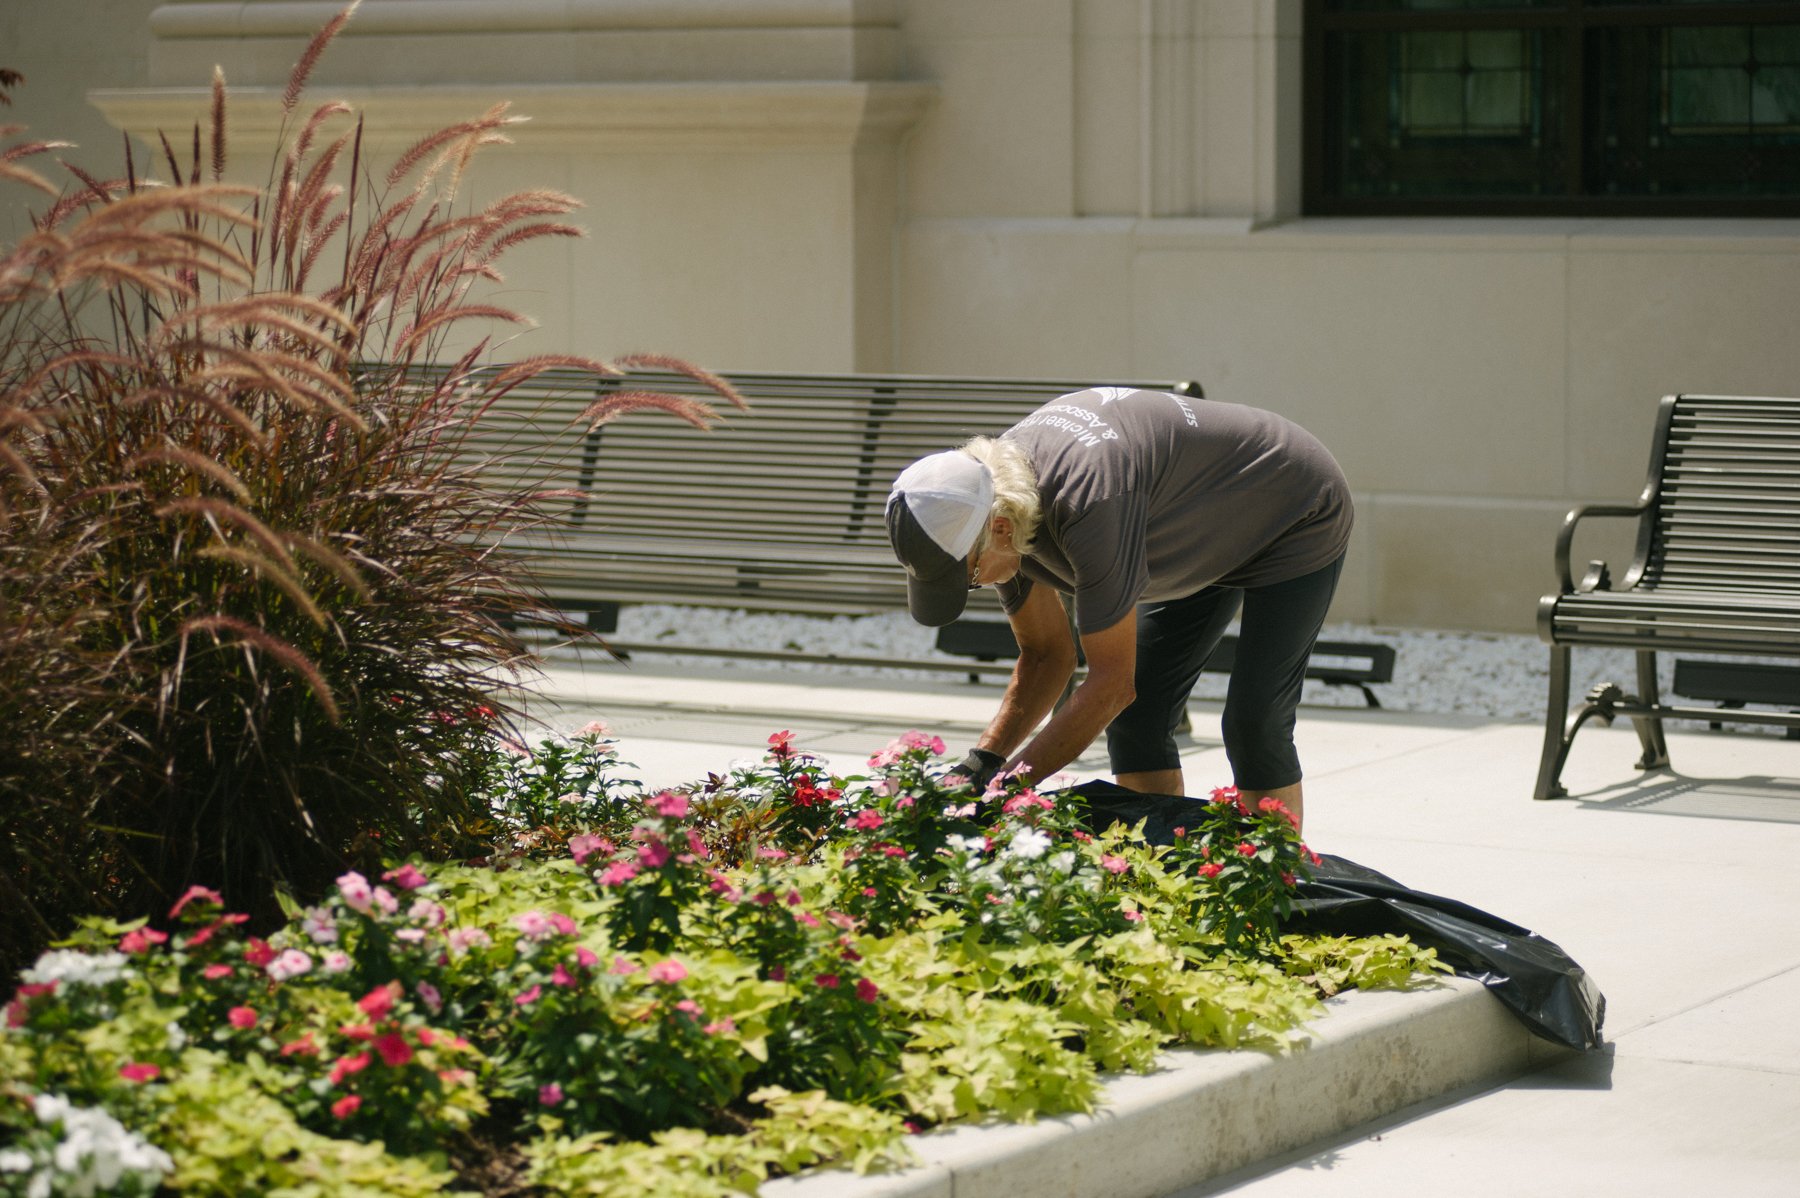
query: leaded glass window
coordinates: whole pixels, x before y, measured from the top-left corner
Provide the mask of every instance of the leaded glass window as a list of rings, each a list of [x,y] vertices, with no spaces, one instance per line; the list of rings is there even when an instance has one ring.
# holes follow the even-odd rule
[[[1306,208],[1313,212],[1591,212],[1800,214],[1800,4],[1717,0],[1308,0],[1306,32]]]

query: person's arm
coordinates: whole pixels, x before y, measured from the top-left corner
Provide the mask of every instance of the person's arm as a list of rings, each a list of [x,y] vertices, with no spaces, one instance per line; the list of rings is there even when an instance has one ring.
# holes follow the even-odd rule
[[[1020,776],[1028,783],[1050,776],[1080,755],[1135,698],[1136,624],[1134,607],[1114,625],[1080,638],[1087,664],[1087,677],[1032,741],[1008,763],[1008,769],[1025,767]]]
[[[977,742],[977,748],[1008,758],[1050,711],[1073,674],[1077,657],[1062,603],[1054,588],[1040,584],[1032,586],[1022,606],[1008,617],[1020,651],[998,713]]]

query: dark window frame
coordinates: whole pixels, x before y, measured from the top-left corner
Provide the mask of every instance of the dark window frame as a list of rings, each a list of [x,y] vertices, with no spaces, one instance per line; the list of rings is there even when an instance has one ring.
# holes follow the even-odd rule
[[[1329,12],[1330,0],[1304,0],[1302,124],[1303,128],[1302,209],[1303,215],[1442,216],[1800,217],[1800,194],[1757,197],[1631,196],[1586,193],[1588,104],[1598,104],[1587,93],[1588,34],[1596,28],[1634,26],[1792,24],[1797,16],[1795,1],[1753,0],[1675,4],[1623,4],[1615,0],[1563,0],[1562,7],[1512,7],[1441,10]],[[1511,197],[1346,197],[1327,193],[1328,91],[1326,37],[1336,31],[1464,31],[1491,29],[1555,29],[1568,36],[1561,104],[1566,180],[1573,191],[1553,196]]]

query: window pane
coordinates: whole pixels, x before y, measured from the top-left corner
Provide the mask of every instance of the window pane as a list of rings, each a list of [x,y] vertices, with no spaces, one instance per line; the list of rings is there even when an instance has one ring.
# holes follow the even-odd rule
[[[1636,26],[1594,30],[1589,68],[1601,85],[1589,126],[1593,152],[1588,167],[1588,188],[1598,195],[1734,197],[1800,195],[1800,42],[1797,27],[1737,25],[1693,28]]]
[[[1328,0],[1326,7],[1327,12],[1441,12],[1511,10],[1528,10],[1565,7],[1568,0]]]
[[[1325,190],[1341,198],[1508,197],[1555,195],[1565,188],[1560,103],[1561,39],[1557,30],[1481,30],[1442,32],[1341,31],[1325,38],[1331,104],[1327,105]]]

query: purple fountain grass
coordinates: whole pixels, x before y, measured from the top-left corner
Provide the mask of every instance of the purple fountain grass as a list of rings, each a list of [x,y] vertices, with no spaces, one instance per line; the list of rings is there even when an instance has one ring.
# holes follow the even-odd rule
[[[501,548],[512,533],[553,523],[549,491],[498,487],[464,448],[471,430],[496,401],[545,373],[581,393],[634,367],[678,370],[742,406],[725,380],[676,360],[647,354],[609,363],[574,354],[542,354],[494,369],[470,322],[518,323],[522,316],[479,295],[507,252],[540,238],[577,236],[574,198],[534,188],[460,214],[455,191],[475,155],[514,122],[503,105],[421,139],[380,179],[363,158],[363,120],[342,102],[301,109],[307,79],[357,7],[352,3],[312,38],[282,93],[283,125],[263,188],[227,184],[229,94],[219,72],[186,160],[161,136],[162,166],[144,171],[127,146],[123,177],[108,180],[65,162],[74,187],[55,188],[37,166],[62,143],[22,140],[0,150],[0,174],[56,197],[17,244],[0,249],[0,904],[18,916],[0,927],[0,977],[11,973],[77,912],[132,916],[204,880],[265,921],[280,919],[276,891],[313,895],[351,863],[372,867],[382,854],[456,855],[474,841],[487,816],[475,788],[492,723],[513,721],[528,655],[509,630],[512,615],[545,606],[518,561]],[[648,410],[705,426],[713,409],[691,398],[626,387],[588,410],[590,422]]]

